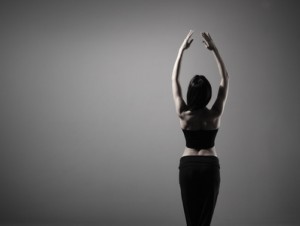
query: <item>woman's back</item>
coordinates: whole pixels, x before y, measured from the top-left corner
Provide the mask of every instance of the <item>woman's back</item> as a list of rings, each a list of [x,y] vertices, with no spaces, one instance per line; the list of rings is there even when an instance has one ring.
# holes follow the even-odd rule
[[[220,122],[219,118],[215,112],[209,109],[205,108],[204,109],[191,111],[189,110],[183,112],[180,118],[180,125],[184,135],[186,141],[186,145],[182,156],[193,155],[210,155],[217,156],[216,150],[214,145],[215,143],[215,138],[217,134]]]
[[[189,130],[211,130],[219,128],[220,124],[220,118],[217,113],[210,109],[206,108],[202,109],[191,111],[190,110],[182,112],[182,114],[180,118],[180,124],[182,129]]]

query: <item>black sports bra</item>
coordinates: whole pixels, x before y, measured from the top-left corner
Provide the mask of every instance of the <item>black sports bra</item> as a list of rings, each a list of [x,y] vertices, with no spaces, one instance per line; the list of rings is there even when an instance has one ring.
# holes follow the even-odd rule
[[[215,143],[215,138],[217,134],[218,130],[219,129],[207,130],[190,130],[182,129],[183,132],[185,137],[186,143],[186,147],[196,149],[208,149],[214,147]]]

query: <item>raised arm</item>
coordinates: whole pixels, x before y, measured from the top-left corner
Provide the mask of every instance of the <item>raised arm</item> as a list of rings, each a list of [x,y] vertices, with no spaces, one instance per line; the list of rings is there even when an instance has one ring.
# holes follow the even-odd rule
[[[177,57],[173,68],[172,77],[172,87],[173,97],[175,104],[176,112],[180,118],[181,116],[183,111],[186,110],[186,104],[183,99],[181,89],[179,78],[181,63],[182,58],[183,56],[183,52],[190,47],[190,46],[193,41],[193,39],[190,40],[191,36],[192,36],[193,32],[191,29],[190,31],[184,40],[180,48],[179,49]]]
[[[213,41],[209,33],[202,33],[203,41],[203,42],[207,48],[208,49],[212,51],[215,57],[218,67],[221,78],[220,86],[219,88],[217,97],[215,102],[212,107],[212,110],[215,111],[218,116],[221,116],[223,112],[228,93],[228,89],[229,77],[223,61],[216,46]]]

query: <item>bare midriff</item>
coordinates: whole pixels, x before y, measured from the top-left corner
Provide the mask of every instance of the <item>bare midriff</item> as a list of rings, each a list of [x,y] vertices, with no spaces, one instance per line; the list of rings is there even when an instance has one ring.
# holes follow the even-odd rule
[[[214,147],[207,149],[203,149],[197,150],[199,149],[194,149],[186,147],[185,148],[185,149],[182,156],[196,156],[194,155],[201,156],[217,156],[216,149],[215,151],[215,147]]]

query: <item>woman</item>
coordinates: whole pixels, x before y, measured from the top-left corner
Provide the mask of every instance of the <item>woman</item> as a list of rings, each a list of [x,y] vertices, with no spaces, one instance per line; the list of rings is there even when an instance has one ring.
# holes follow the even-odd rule
[[[191,37],[194,31],[190,31],[181,46],[173,69],[172,80],[172,88],[176,111],[180,120],[180,124],[186,140],[186,146],[180,159],[179,172],[179,182],[181,190],[181,194],[187,226],[209,226],[211,222],[219,191],[220,179],[220,168],[219,161],[214,144],[214,141],[220,125],[220,121],[226,100],[228,91],[228,75],[222,59],[209,33],[202,33],[203,42],[208,50],[212,51],[215,57],[221,77],[221,81],[216,100],[210,109],[206,108],[211,98],[211,85],[204,75],[195,75],[190,82],[187,93],[187,102],[183,100],[179,78],[181,62],[184,51],[188,49],[193,41]]]

